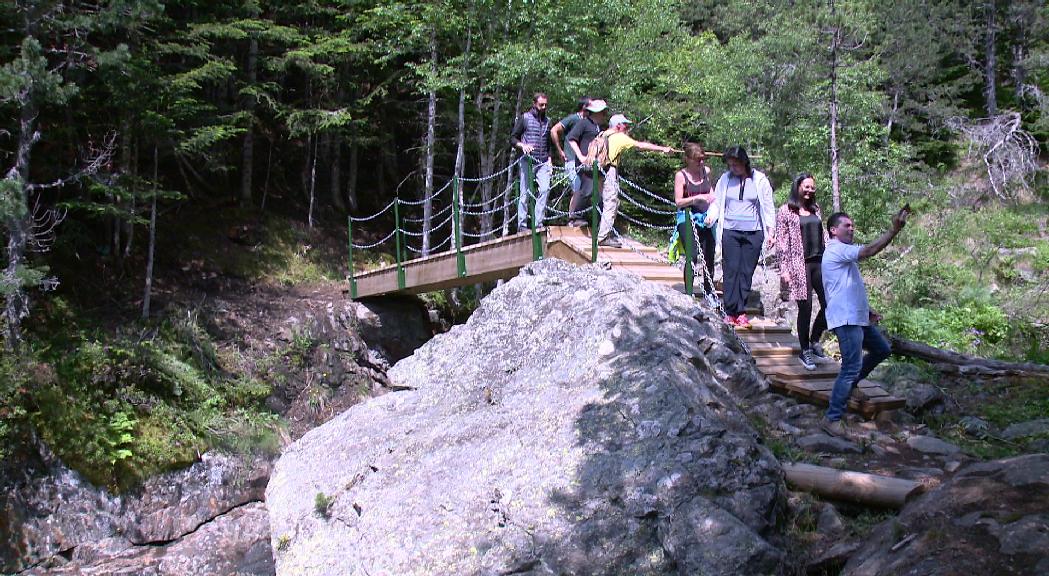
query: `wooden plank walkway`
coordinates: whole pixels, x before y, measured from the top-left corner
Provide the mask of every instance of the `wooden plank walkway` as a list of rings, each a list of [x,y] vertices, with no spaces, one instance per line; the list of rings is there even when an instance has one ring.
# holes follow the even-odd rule
[[[819,363],[816,370],[808,371],[796,359],[801,350],[796,337],[791,334],[790,329],[763,318],[754,318],[751,329],[737,329],[738,335],[749,347],[759,370],[768,378],[772,388],[816,404],[829,405],[831,391],[840,367],[839,363],[831,360]],[[849,408],[870,418],[882,411],[900,408],[907,404],[904,399],[892,396],[879,383],[864,379],[858,384],[859,391],[854,390],[848,402]]]
[[[468,274],[460,278],[457,273],[455,252],[445,252],[404,263],[405,290],[398,289],[396,264],[356,275],[357,298],[394,293],[415,294],[512,277],[534,258],[531,233],[521,233],[469,246],[463,249]],[[801,347],[788,328],[762,318],[753,318],[751,329],[736,331],[749,347],[759,370],[768,377],[772,388],[810,402],[826,405],[840,366],[836,361],[824,362],[814,371],[805,370],[796,359]],[[624,238],[622,248],[599,247],[597,262],[614,269],[630,271],[650,281],[684,291],[682,271],[665,262],[665,255],[658,249]],[[592,243],[588,228],[548,227],[540,233],[544,255],[579,264],[591,263]],[[859,387],[863,394],[853,393],[848,407],[869,417],[879,412],[905,406],[905,400],[891,396],[877,383],[864,380]]]

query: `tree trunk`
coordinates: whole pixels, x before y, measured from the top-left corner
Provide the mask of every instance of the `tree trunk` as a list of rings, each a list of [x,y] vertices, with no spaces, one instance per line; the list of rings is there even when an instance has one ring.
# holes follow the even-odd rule
[[[426,257],[430,253],[433,206],[432,192],[433,185],[436,109],[436,92],[432,87],[428,92],[427,125],[425,142],[424,195],[422,233],[422,255]],[[436,73],[436,64],[437,52],[435,32],[432,32],[430,42],[431,58],[430,62],[431,82]]]
[[[357,133],[356,129],[351,129],[349,148],[349,161],[346,187],[347,203],[349,210],[356,210],[358,206],[357,191],[359,152],[359,146],[357,140]],[[380,169],[379,179],[382,180],[382,174]]]
[[[315,136],[313,140],[313,145],[312,160],[310,168],[309,187],[308,227],[311,231],[313,227],[313,219],[315,200],[316,178],[316,173],[319,139]]]
[[[891,137],[891,134],[898,111],[900,91],[899,87],[893,87],[893,98],[892,107],[888,116],[884,141],[887,145]]]
[[[509,232],[511,220],[509,201],[512,194],[508,192],[506,200],[504,203],[503,216],[502,235],[506,236]],[[513,118],[515,119],[519,116],[524,94],[525,78],[523,75],[520,81],[519,87],[517,92]],[[506,175],[507,181],[505,189],[510,190],[515,171],[512,170]],[[497,136],[493,134],[493,139]],[[516,221],[513,225],[516,226]]]
[[[1049,378],[1049,366],[1032,363],[1020,363],[981,358],[957,353],[940,349],[921,343],[890,335],[887,335],[894,354],[902,355],[927,361],[936,365],[943,370],[963,374],[976,374],[988,376],[1021,376],[1028,377]]]
[[[490,135],[486,140],[481,102],[482,91],[479,89],[477,103],[478,114],[481,119],[478,125],[478,148],[481,153],[480,164],[482,175],[487,176],[495,172],[497,154],[496,145],[499,135],[501,96],[497,89],[493,95],[494,99]],[[481,183],[481,195],[484,214],[481,216],[480,231],[484,235],[482,239],[489,239],[494,233],[494,213],[488,212],[494,209],[492,200],[495,186],[498,182],[494,179],[487,179]]]
[[[996,8],[994,0],[986,0],[984,5],[986,24],[984,39],[985,60],[984,65],[984,75],[985,87],[984,91],[987,114],[989,118],[997,116],[996,89],[996,69],[997,65],[996,48]]]
[[[272,170],[273,142],[270,138],[268,142],[268,152],[266,170],[263,189],[262,198],[260,205],[260,212],[264,212],[269,189],[271,172]]]
[[[340,212],[346,210],[346,204],[343,199],[341,181],[342,142],[341,135],[337,132],[331,135],[331,145],[330,188],[330,194],[332,203]]]
[[[154,148],[153,193],[151,201],[149,234],[145,283],[142,310],[142,320],[148,320],[150,313],[151,292],[152,288],[154,264],[156,235],[156,225],[158,182],[158,149],[155,143]]]
[[[30,161],[32,149],[39,137],[35,129],[37,110],[31,91],[27,87],[17,96],[20,107],[20,121],[15,166],[4,176],[7,181],[14,181],[10,191],[12,195],[5,215],[8,232],[7,253],[7,264],[2,281],[5,286],[6,346],[9,351],[16,352],[21,351],[21,321],[28,316],[29,300],[21,275],[24,264],[31,223],[29,209],[29,183]]]
[[[246,206],[250,205],[252,200],[252,189],[254,142],[254,133],[253,129],[254,121],[255,99],[249,95],[244,102],[245,109],[248,113],[249,125],[245,134],[242,149],[242,172],[240,198],[242,203]],[[247,70],[247,81],[249,86],[253,86],[257,79],[258,40],[253,37],[249,43]]]
[[[840,160],[837,136],[839,119],[838,112],[838,85],[839,51],[841,47],[841,28],[835,18],[836,12],[834,0],[830,0],[830,8],[831,18],[834,24],[830,53],[830,81],[831,93],[829,107],[830,148],[832,203],[835,213],[841,210],[840,182]]]
[[[801,490],[810,491],[822,497],[875,506],[895,508],[901,508],[910,494],[921,488],[921,484],[915,481],[799,463],[782,463],[786,482]]]

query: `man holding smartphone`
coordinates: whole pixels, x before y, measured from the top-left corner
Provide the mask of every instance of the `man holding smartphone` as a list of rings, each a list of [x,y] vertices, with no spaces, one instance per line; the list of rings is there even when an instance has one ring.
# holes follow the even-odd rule
[[[854,245],[854,225],[847,213],[839,212],[830,215],[827,224],[830,240],[825,249],[821,267],[827,303],[826,317],[828,326],[837,336],[842,357],[842,365],[832,391],[830,403],[821,427],[825,432],[837,436],[848,436],[842,418],[846,410],[848,399],[854,387],[891,353],[891,346],[875,327],[882,317],[870,309],[865,286],[858,265],[859,260],[871,257],[882,251],[904,227],[910,211],[910,205],[906,205],[892,217],[892,227],[868,245]]]

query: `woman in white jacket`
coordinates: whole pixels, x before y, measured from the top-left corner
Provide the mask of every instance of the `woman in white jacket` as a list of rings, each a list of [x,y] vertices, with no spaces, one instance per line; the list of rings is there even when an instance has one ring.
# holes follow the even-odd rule
[[[716,237],[721,249],[723,277],[723,302],[727,324],[749,328],[750,322],[744,311],[751,291],[753,276],[764,242],[771,247],[774,241],[775,213],[772,186],[765,174],[752,168],[749,157],[743,147],[737,146],[726,151],[723,156],[729,168],[719,179],[714,189],[715,199],[708,211],[705,221],[708,227],[717,222]]]

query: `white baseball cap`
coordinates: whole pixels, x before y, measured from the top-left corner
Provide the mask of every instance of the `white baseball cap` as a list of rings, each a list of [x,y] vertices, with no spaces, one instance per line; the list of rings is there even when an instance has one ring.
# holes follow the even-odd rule
[[[607,109],[607,103],[603,100],[599,99],[595,99],[590,102],[585,108],[586,110],[594,113],[598,113]]]
[[[609,127],[614,127],[621,124],[632,124],[633,122],[625,117],[625,115],[621,114],[615,114],[610,118],[609,123]]]

